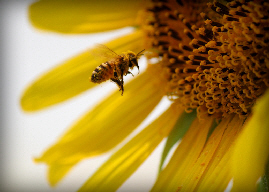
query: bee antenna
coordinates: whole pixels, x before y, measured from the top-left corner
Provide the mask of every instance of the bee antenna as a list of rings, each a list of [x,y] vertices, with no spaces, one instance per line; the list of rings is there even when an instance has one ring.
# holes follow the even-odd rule
[[[145,49],[144,49],[138,53],[137,56],[138,57],[142,56],[143,54],[141,53],[145,51]]]

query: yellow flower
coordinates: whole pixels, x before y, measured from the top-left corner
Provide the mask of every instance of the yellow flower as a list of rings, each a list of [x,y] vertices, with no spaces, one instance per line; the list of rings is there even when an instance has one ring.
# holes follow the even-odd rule
[[[146,47],[148,62],[147,70],[125,86],[125,91],[123,96],[117,91],[111,95],[95,108],[87,113],[79,120],[51,147],[35,160],[47,164],[50,185],[55,185],[67,174],[70,169],[83,159],[99,155],[112,149],[130,134],[149,114],[165,95],[173,102],[165,112],[111,156],[81,188],[80,191],[116,191],[126,180],[147,158],[163,139],[167,138],[161,162],[160,173],[151,191],[224,191],[232,179],[233,183],[232,191],[257,191],[257,183],[264,191],[268,190],[269,118],[265,118],[269,112],[269,14],[269,4],[265,1],[252,1],[248,0],[207,2],[203,1],[175,1],[171,0],[159,1],[101,1],[41,0],[31,5],[29,10],[31,23],[37,28],[64,33],[90,33],[130,26],[135,26],[134,31],[130,34],[107,43],[108,47],[119,53],[128,50],[139,52]],[[35,111],[66,100],[94,86],[86,80],[98,64],[87,51],[51,70],[38,79],[24,91],[21,101],[22,108],[26,111]],[[174,144],[176,149],[167,165],[163,163]]]

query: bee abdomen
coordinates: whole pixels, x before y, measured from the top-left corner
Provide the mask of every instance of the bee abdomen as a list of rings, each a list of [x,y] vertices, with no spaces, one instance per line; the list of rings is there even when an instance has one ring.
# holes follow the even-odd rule
[[[109,79],[110,79],[113,74],[113,69],[110,63],[109,62],[105,62],[100,65],[92,72],[91,81],[95,83],[100,83],[105,81]]]

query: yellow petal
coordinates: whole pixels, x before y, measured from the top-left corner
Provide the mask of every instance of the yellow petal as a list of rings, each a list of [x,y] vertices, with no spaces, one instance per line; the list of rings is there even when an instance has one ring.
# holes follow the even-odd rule
[[[253,115],[249,118],[245,125],[236,143],[232,158],[233,158],[232,165],[232,169],[234,177],[234,183],[232,191],[256,191],[257,188],[256,183],[259,178],[264,174],[265,166],[268,160],[269,154],[269,120],[268,116],[269,112],[269,89],[257,102],[253,110]]]
[[[74,125],[70,129],[67,133],[62,136],[56,143],[43,154],[40,158],[36,159],[37,162],[44,162],[51,166],[57,165],[58,166],[64,166],[59,168],[63,173],[76,163],[81,160],[88,157],[99,155],[109,150],[119,143],[139,125],[147,116],[162,98],[163,94],[160,83],[152,80],[152,70],[157,69],[152,67],[129,83],[125,87],[124,97],[118,90],[108,98],[100,104],[93,110],[89,112]],[[54,175],[50,175],[54,178],[53,184],[57,182],[62,178],[55,178]]]
[[[226,189],[229,182],[232,178],[231,168],[231,153],[234,145],[234,141],[235,141],[242,127],[243,123],[244,120],[239,118],[238,116],[235,116],[232,120],[228,125],[227,128],[224,133],[220,143],[217,149],[207,167],[205,171],[198,184],[198,187],[194,190],[197,191],[213,191],[211,192],[218,191],[223,191]],[[201,166],[205,166],[204,164]]]
[[[54,163],[56,164],[51,164],[48,169],[48,180],[51,186],[55,186],[59,181],[61,177],[62,179],[68,172],[76,163],[72,164],[62,165],[64,164],[60,164]]]
[[[190,128],[182,140],[168,164],[160,174],[154,186],[151,191],[159,192],[160,191],[164,192],[165,191],[169,192],[173,191],[177,191],[180,185],[180,183],[188,172],[199,156],[202,150],[207,138],[208,131],[212,124],[213,118],[206,117],[208,118],[201,122],[197,119],[193,122]]]
[[[95,83],[89,82],[89,78],[92,72],[96,67],[100,65],[100,62],[95,60],[91,55],[89,49],[83,53],[63,63],[57,67],[53,69],[39,78],[25,90],[21,99],[21,105],[24,111],[33,111],[42,109],[49,106],[66,100],[96,85]],[[144,49],[143,44],[143,33],[138,30],[130,34],[125,36],[114,40],[106,44],[110,48],[120,53],[127,50],[131,50],[135,52],[138,52]]]
[[[203,175],[206,169],[217,149],[222,139],[223,134],[227,127],[227,126],[231,119],[232,118],[229,117],[222,119],[221,123],[217,126],[206,143],[199,157],[194,164],[188,171],[187,173],[183,173],[184,177],[183,179],[178,181],[179,187],[181,190],[179,191],[185,191],[189,192],[190,191],[194,191],[199,181]]]
[[[179,116],[183,111],[183,109],[181,109],[177,106],[173,104],[173,105],[156,120],[141,132],[123,147],[112,156],[81,188],[80,191],[116,191],[131,174],[139,167],[157,146],[169,133],[174,126]]]
[[[77,1],[69,0],[42,0],[32,4],[29,9],[29,15],[31,23],[37,28],[42,29],[63,33],[88,33],[101,32],[109,30],[116,29],[128,26],[133,26],[137,24],[136,20],[139,10],[143,9],[147,5],[147,1],[139,0],[134,1],[110,0],[75,0]]]

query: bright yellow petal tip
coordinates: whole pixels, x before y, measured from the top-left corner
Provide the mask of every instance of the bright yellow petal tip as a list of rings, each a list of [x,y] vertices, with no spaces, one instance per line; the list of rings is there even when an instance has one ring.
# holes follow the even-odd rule
[[[253,111],[253,115],[248,119],[243,130],[238,139],[236,143],[232,158],[232,170],[234,177],[234,183],[232,191],[236,192],[238,191],[242,191],[246,192],[251,191],[256,191],[257,187],[257,182],[260,177],[264,174],[265,166],[268,160],[269,154],[269,120],[268,116],[269,112],[269,89],[260,99],[259,99],[254,107]]]
[[[72,164],[60,164],[54,163],[56,164],[51,164],[48,168],[48,180],[50,185],[52,186],[56,186],[59,181],[65,176],[76,163]]]

